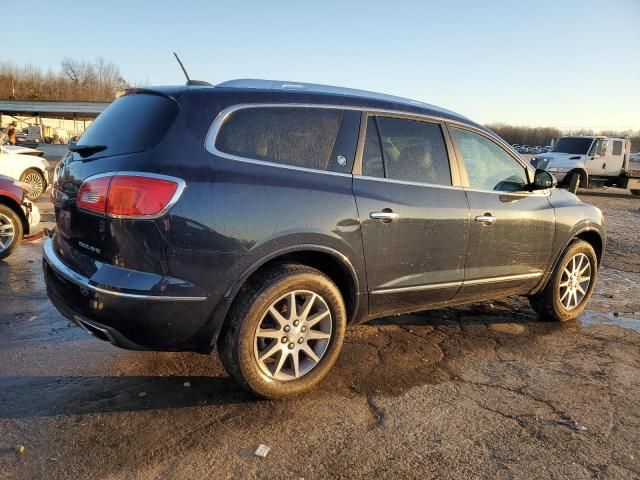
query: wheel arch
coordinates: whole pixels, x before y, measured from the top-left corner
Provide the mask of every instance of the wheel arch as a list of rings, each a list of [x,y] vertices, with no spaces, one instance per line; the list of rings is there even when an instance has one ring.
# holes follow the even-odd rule
[[[598,266],[601,266],[603,258],[605,246],[605,240],[602,234],[598,229],[591,227],[585,227],[571,234],[569,238],[559,250],[551,266],[545,274],[540,282],[530,294],[535,294],[544,288],[561,259],[563,255],[572,244],[578,240],[582,240],[590,244],[595,250]]]
[[[239,278],[225,293],[225,298],[234,300],[241,289],[251,278],[273,265],[280,263],[297,263],[317,269],[329,277],[336,285],[343,296],[347,310],[347,317],[350,321],[354,318],[359,306],[359,282],[356,270],[346,255],[332,248],[320,245],[306,244],[297,246],[283,248],[261,258],[255,262],[242,273]]]
[[[584,188],[588,188],[589,184],[589,176],[588,171],[582,167],[578,167],[571,170],[566,174],[565,178],[565,182],[567,185],[571,178],[575,174],[579,174],[579,186]]]
[[[29,224],[20,206],[16,203],[14,199],[5,195],[0,195],[0,204],[5,205],[16,213],[22,224],[23,230],[23,235],[27,235],[30,233]]]

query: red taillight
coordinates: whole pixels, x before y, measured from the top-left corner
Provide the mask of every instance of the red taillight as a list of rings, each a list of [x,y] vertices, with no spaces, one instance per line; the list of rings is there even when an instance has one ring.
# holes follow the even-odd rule
[[[180,186],[181,181],[177,179],[121,174],[116,174],[86,180],[82,185],[78,195],[77,206],[82,209],[119,217],[138,217],[153,216],[162,212],[169,204],[174,197]]]
[[[77,204],[78,208],[100,213],[105,213],[106,210],[107,198],[111,176],[100,177],[86,181],[81,185],[77,199]]]

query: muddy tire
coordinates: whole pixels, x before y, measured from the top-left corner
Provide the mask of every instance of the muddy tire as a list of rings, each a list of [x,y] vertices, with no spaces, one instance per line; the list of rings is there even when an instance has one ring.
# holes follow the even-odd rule
[[[633,196],[640,196],[640,190],[632,189],[630,191]]]
[[[577,240],[568,247],[559,261],[546,286],[538,293],[529,297],[532,308],[543,318],[558,321],[566,321],[574,319],[583,312],[593,291],[597,273],[597,258],[593,247],[585,241]]]
[[[24,171],[20,177],[20,181],[30,184],[32,188],[32,193],[27,193],[26,195],[29,200],[35,200],[41,196],[47,188],[46,181],[44,177],[38,170],[30,168]]]
[[[9,256],[15,249],[19,245],[23,235],[23,226],[21,220],[14,210],[3,204],[0,204],[0,259],[3,259]]]
[[[261,397],[272,399],[284,398],[304,392],[316,386],[330,371],[337,359],[342,347],[347,323],[346,311],[342,295],[331,279],[318,270],[300,264],[280,264],[252,278],[240,292],[228,316],[218,341],[219,354],[226,371],[247,390]]]

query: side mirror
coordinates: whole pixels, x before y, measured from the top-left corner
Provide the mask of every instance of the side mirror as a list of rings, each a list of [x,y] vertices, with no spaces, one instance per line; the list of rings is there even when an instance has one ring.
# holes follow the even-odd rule
[[[533,190],[540,190],[544,189],[553,188],[557,186],[557,181],[555,177],[549,172],[545,170],[541,169],[536,169],[534,176],[533,185]]]

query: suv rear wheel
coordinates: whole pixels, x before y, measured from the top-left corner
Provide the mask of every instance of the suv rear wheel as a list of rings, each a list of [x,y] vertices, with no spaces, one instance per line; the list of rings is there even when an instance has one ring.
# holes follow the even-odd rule
[[[220,338],[218,345],[220,357],[227,372],[245,388],[262,397],[275,399],[294,395],[312,388],[326,376],[336,361],[343,343],[346,327],[346,312],[344,302],[339,290],[331,279],[318,270],[298,264],[283,264],[258,275],[242,291],[227,320],[227,325]]]
[[[593,291],[597,270],[597,258],[593,247],[585,241],[579,240],[569,246],[562,257],[547,284],[541,291],[530,297],[530,302],[533,309],[542,316],[559,321],[567,321],[578,317],[584,309]]]
[[[21,241],[23,232],[22,222],[16,213],[6,205],[0,204],[0,259],[3,259],[9,256]]]

